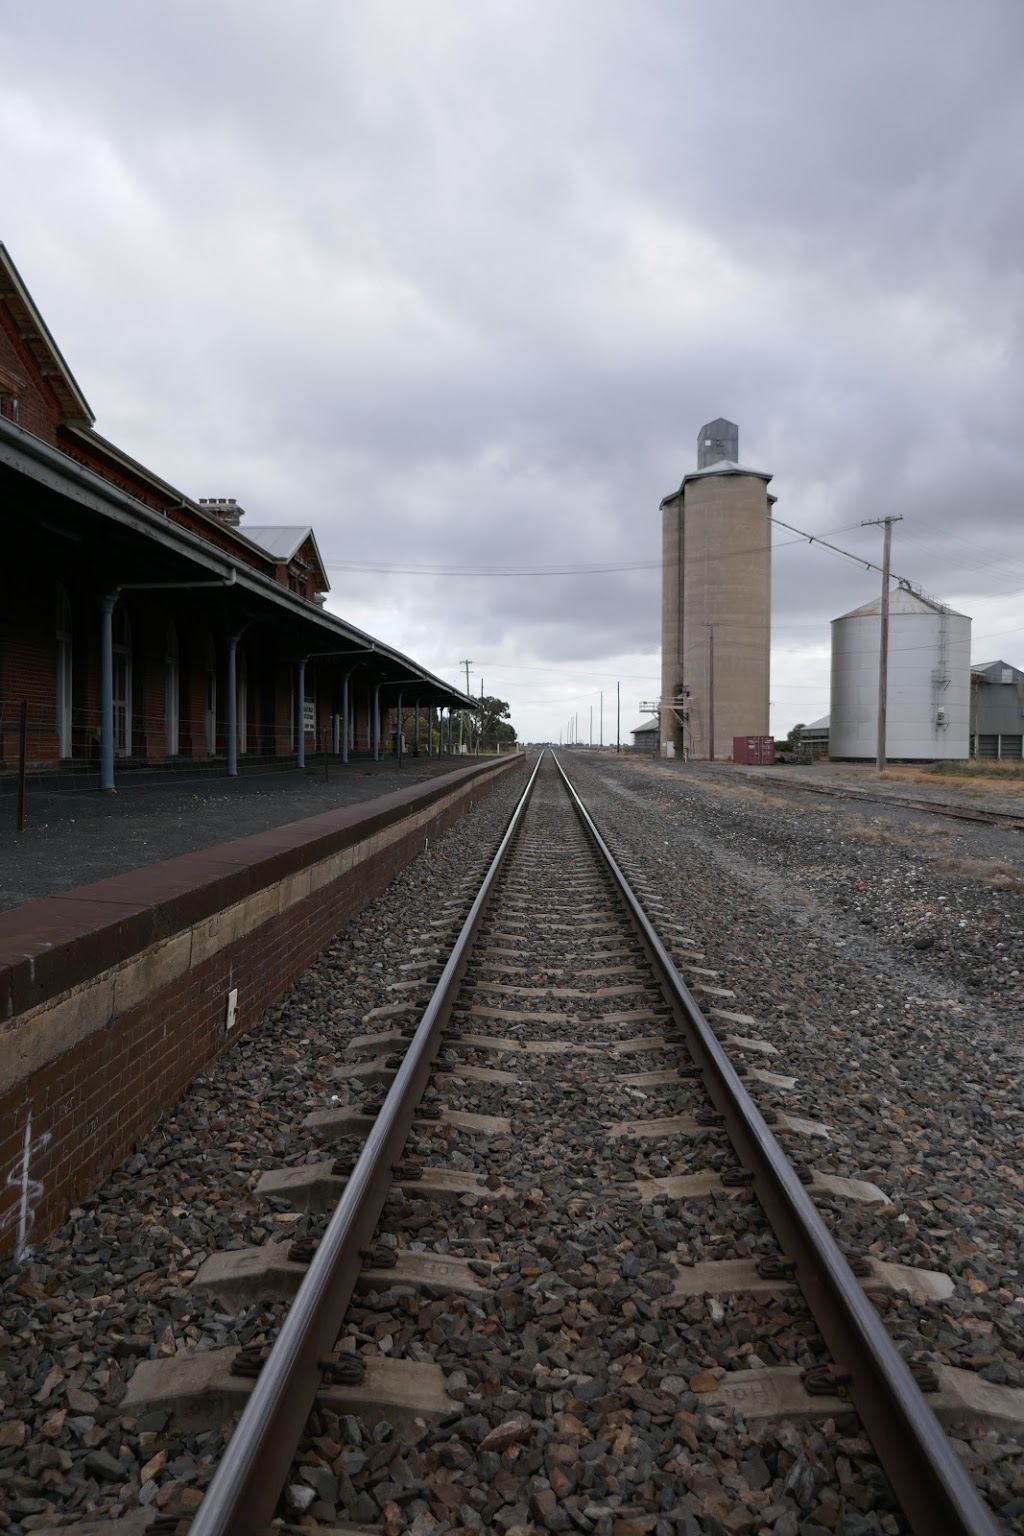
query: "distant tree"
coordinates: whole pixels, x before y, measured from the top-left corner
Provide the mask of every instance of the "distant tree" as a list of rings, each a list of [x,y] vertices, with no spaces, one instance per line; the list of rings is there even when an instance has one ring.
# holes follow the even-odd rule
[[[801,733],[805,728],[805,723],[801,722],[792,726],[785,740],[785,746],[787,750],[794,751],[799,750]]]
[[[514,743],[516,739],[516,731],[509,721],[510,707],[508,703],[492,696],[485,696],[480,699],[477,709],[477,728],[480,734],[481,745],[485,748]]]

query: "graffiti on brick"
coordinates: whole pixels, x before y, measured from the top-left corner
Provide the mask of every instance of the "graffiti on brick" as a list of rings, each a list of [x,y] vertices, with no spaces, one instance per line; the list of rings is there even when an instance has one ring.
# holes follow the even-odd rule
[[[36,1207],[43,1193],[43,1183],[31,1177],[31,1162],[50,1142],[52,1135],[48,1132],[32,1138],[32,1117],[30,1111],[25,1125],[22,1150],[7,1176],[4,1186],[16,1190],[16,1199],[11,1208],[0,1216],[0,1235],[13,1226],[17,1228],[14,1254],[15,1262],[19,1263],[29,1256],[28,1240],[34,1223]]]

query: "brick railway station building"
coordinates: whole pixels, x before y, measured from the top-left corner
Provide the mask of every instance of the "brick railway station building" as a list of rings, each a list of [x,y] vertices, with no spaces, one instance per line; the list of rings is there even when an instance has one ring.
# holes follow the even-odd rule
[[[242,511],[232,499],[190,499],[95,432],[93,414],[4,247],[0,243],[0,521],[5,545],[0,591],[0,772],[17,764],[22,700],[27,701],[27,759],[33,770],[67,765],[96,773],[101,788],[112,788],[117,767],[218,762],[229,775],[248,762],[304,763],[307,751],[329,749],[345,761],[352,751],[378,756],[398,711],[414,711],[414,743],[432,751],[434,710],[471,708],[473,702],[410,659],[325,611],[328,584],[312,527],[284,525],[241,527]]]

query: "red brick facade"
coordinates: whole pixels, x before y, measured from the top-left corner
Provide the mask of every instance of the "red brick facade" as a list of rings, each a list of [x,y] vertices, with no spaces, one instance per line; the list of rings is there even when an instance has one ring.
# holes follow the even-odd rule
[[[305,733],[305,752],[321,751],[338,736],[346,655],[368,649],[367,639],[323,611],[327,577],[310,528],[254,527],[252,540],[235,523],[242,514],[232,501],[192,501],[94,432],[91,411],[37,312],[6,251],[0,245],[0,496],[8,545],[0,569],[0,773],[17,761],[17,723],[22,700],[28,707],[27,760],[34,769],[69,763],[95,767],[100,752],[101,598],[114,592],[114,757],[138,765],[222,757],[227,752],[228,643],[237,636],[237,750],[239,763],[289,757],[296,752],[296,668],[306,656],[307,696],[317,700],[315,728]],[[419,691],[424,705],[454,702],[447,686],[376,642],[370,660],[357,664],[351,697],[350,744],[355,751],[369,749],[371,730],[366,684],[409,676],[408,705]],[[395,690],[382,695],[381,742],[388,743]],[[259,533],[278,537],[263,548]],[[47,444],[49,459],[31,443]]]

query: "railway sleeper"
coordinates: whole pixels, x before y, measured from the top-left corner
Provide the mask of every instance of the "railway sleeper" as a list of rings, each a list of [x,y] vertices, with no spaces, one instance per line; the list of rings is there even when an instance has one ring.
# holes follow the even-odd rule
[[[695,1114],[680,1114],[673,1116],[626,1120],[610,1124],[607,1128],[607,1134],[613,1138],[630,1137],[641,1139],[662,1139],[674,1136],[694,1136],[710,1128],[702,1123]],[[775,1124],[775,1130],[803,1136],[832,1140],[834,1133],[823,1123],[779,1112]]]
[[[311,1112],[304,1118],[303,1126],[311,1131],[318,1140],[328,1142],[350,1136],[365,1137],[373,1127],[376,1117],[355,1108],[338,1108]],[[440,1113],[436,1119],[425,1114],[425,1106],[421,1105],[414,1119],[414,1127],[423,1128],[439,1124],[476,1134],[506,1135],[511,1133],[513,1123],[507,1118],[451,1109],[444,1105],[439,1105]]]
[[[490,1051],[500,1054],[511,1052],[523,1052],[533,1054],[595,1054],[594,1048],[571,1040],[553,1039],[533,1039],[521,1040],[509,1037],[469,1034],[460,1031],[456,1042],[459,1046],[474,1050]],[[346,1055],[361,1055],[371,1048],[371,1041],[375,1043],[376,1049],[386,1048],[403,1049],[409,1044],[404,1036],[368,1036],[356,1037],[346,1048]]]
[[[123,1401],[123,1412],[137,1415],[158,1411],[168,1412],[174,1425],[195,1433],[219,1428],[245,1405],[256,1379],[231,1373],[238,1350],[232,1347],[206,1351],[183,1351],[170,1358],[141,1361],[130,1379]],[[357,1415],[371,1425],[386,1419],[399,1431],[417,1433],[426,1425],[459,1410],[459,1404],[445,1392],[445,1373],[439,1365],[385,1357],[357,1355],[365,1368],[361,1382],[323,1385],[317,1395],[317,1404],[340,1416]]]
[[[769,1271],[777,1267],[752,1259],[707,1260],[676,1269],[677,1279],[671,1291],[659,1299],[662,1308],[683,1305],[696,1296],[756,1295],[793,1293],[798,1289],[794,1271],[784,1279]],[[941,1272],[886,1262],[869,1254],[857,1257],[857,1279],[868,1293],[907,1295],[922,1302],[944,1300],[953,1294],[956,1285],[951,1277]]]
[[[327,1161],[266,1171],[256,1185],[256,1194],[264,1198],[282,1198],[287,1200],[293,1210],[322,1211],[334,1208],[348,1181],[347,1176],[331,1174],[333,1163]],[[394,1175],[394,1186],[408,1189],[416,1198],[434,1201],[476,1199],[495,1201],[507,1197],[512,1192],[503,1186],[493,1190],[482,1177],[454,1169],[428,1165],[414,1178],[399,1172]]]
[[[308,1263],[291,1260],[292,1242],[287,1240],[269,1242],[259,1247],[231,1250],[211,1255],[200,1268],[191,1285],[217,1297],[229,1309],[236,1310],[265,1301],[291,1301],[308,1270]],[[371,1260],[366,1263],[356,1282],[358,1290],[405,1288],[411,1290],[431,1289],[448,1294],[480,1296],[486,1288],[480,1275],[481,1261],[393,1248],[394,1263],[385,1268]]]
[[[486,1084],[515,1085],[521,1080],[516,1073],[459,1063],[445,1063],[448,1070],[434,1073],[434,1083],[462,1080]],[[332,1072],[332,1079],[340,1083],[373,1085],[389,1085],[397,1075],[398,1066],[388,1066],[382,1061],[378,1061],[338,1068]]]
[[[188,1536],[191,1518],[187,1515],[162,1516],[151,1508],[120,1515],[115,1523],[108,1520],[88,1520],[69,1526],[37,1528],[36,1536],[67,1536],[69,1529],[73,1529],[75,1536]],[[315,1528],[315,1536],[384,1536],[384,1527],[379,1525],[343,1523],[326,1525],[318,1523]],[[306,1526],[274,1524],[254,1532],[252,1536],[296,1536],[310,1529]]]
[[[750,1185],[730,1185],[717,1173],[705,1171],[688,1175],[674,1175],[646,1178],[636,1181],[635,1188],[642,1201],[652,1203],[658,1200],[700,1199],[720,1195],[732,1196],[749,1191]],[[888,1205],[889,1197],[873,1182],[809,1170],[811,1177],[806,1189],[812,1197],[839,1198],[872,1206]]]
[[[809,1391],[800,1367],[784,1366],[724,1373],[710,1394],[750,1422],[783,1420],[820,1421],[850,1412],[850,1401],[838,1391],[831,1396]],[[938,1383],[938,1390],[926,1393],[927,1404],[945,1426],[964,1424],[1020,1436],[1024,1430],[1024,1389],[991,1383],[969,1370],[928,1361]]]

